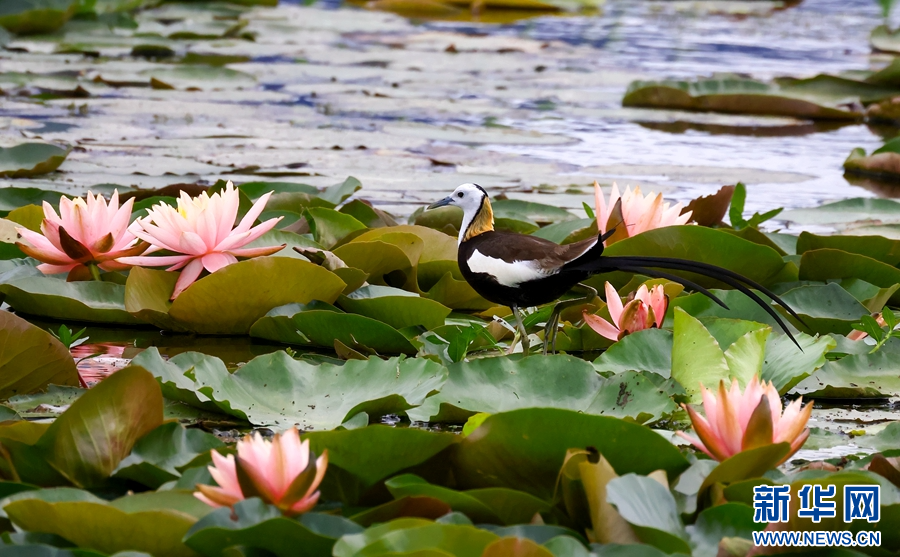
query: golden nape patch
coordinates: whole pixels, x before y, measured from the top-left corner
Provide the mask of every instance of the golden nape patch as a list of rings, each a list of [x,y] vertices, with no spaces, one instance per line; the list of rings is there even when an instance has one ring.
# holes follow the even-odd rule
[[[465,241],[486,232],[494,230],[494,222],[493,213],[490,202],[487,198],[484,198],[481,206],[467,229],[463,239]]]

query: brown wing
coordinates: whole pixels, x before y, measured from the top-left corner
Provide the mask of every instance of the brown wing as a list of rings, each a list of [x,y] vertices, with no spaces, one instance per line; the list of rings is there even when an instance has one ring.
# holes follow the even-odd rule
[[[539,267],[546,270],[558,269],[581,256],[597,244],[598,238],[591,238],[567,245],[560,245],[548,240],[534,236],[499,232],[488,232],[479,235],[465,242],[462,247],[469,255],[477,250],[482,254],[489,257],[500,259],[508,263],[512,263],[516,261],[536,261]]]

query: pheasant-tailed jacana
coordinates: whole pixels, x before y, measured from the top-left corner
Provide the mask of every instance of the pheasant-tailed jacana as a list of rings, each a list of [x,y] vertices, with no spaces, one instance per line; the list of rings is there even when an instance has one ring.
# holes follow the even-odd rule
[[[674,281],[704,294],[726,309],[725,304],[708,290],[687,279],[658,269],[666,269],[696,273],[718,280],[742,292],[762,307],[798,346],[797,342],[778,313],[750,289],[758,290],[778,303],[799,320],[799,316],[771,291],[738,273],[709,264],[675,258],[635,256],[602,256],[606,236],[599,236],[563,246],[535,236],[494,231],[493,214],[488,195],[480,185],[468,183],[457,187],[451,195],[430,205],[429,209],[445,206],[459,206],[464,213],[458,239],[458,263],[463,276],[476,292],[489,301],[510,307],[516,318],[524,353],[528,354],[529,342],[519,309],[553,302],[591,275],[615,271],[633,272]],[[561,304],[557,304],[545,328],[544,350],[546,354],[549,339],[555,338]]]

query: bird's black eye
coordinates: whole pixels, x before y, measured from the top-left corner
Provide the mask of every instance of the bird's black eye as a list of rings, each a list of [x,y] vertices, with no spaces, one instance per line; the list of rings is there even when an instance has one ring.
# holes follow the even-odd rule
[[[458,194],[457,192],[457,197],[461,198],[464,197],[464,193],[463,192],[459,192]]]

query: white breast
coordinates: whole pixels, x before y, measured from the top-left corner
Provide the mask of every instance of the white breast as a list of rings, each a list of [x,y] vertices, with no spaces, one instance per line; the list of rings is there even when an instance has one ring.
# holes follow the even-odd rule
[[[521,283],[546,277],[553,273],[542,270],[532,261],[517,261],[509,263],[501,259],[487,256],[475,250],[468,260],[468,266],[473,273],[484,273],[492,276],[501,284],[505,286],[514,287]]]

